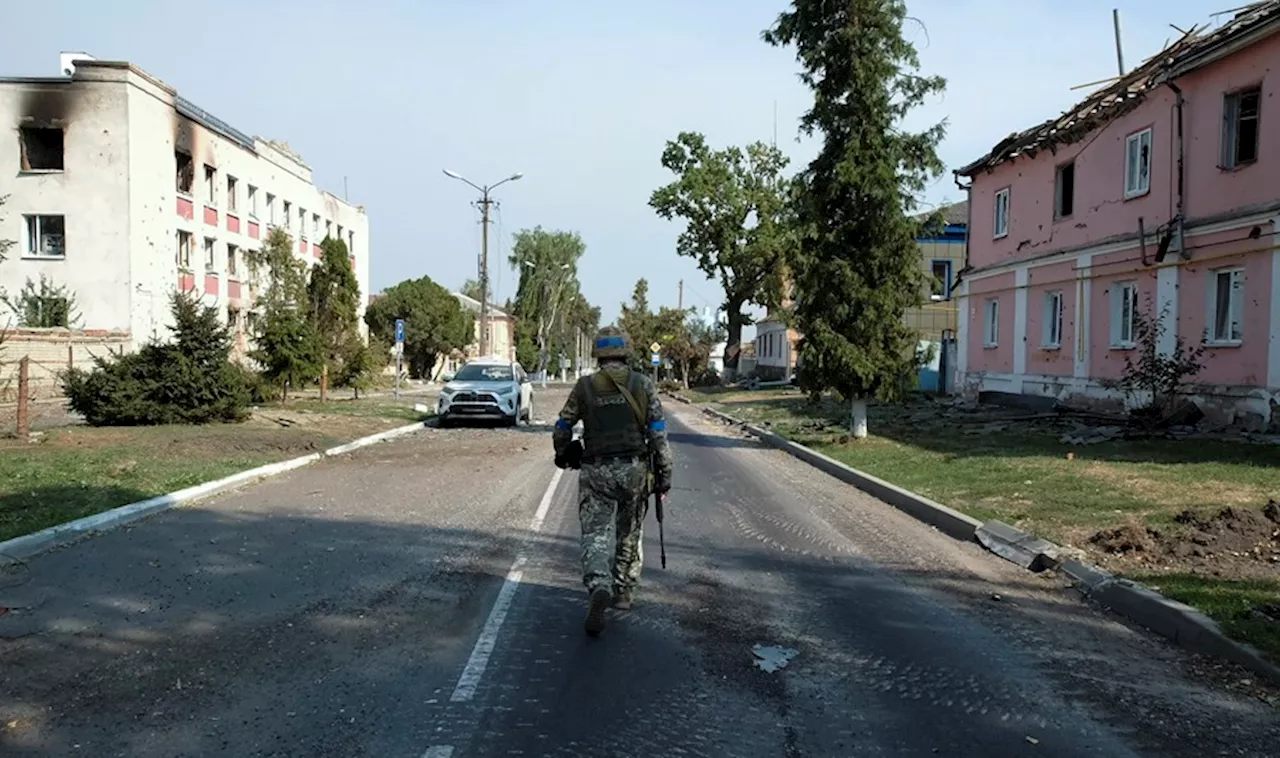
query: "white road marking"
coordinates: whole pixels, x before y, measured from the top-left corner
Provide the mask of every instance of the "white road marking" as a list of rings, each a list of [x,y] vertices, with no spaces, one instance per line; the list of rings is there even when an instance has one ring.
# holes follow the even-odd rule
[[[423,756],[423,758],[451,758],[453,754],[454,748],[453,746],[434,746],[427,749],[426,753]]]
[[[520,552],[514,561],[456,686],[450,698],[451,702],[468,702],[474,697],[496,644],[497,639],[523,574],[522,567],[526,562],[526,556]],[[563,473],[562,469],[556,469],[530,525],[531,534],[540,531]],[[429,755],[423,758],[448,758],[449,752],[436,755]]]

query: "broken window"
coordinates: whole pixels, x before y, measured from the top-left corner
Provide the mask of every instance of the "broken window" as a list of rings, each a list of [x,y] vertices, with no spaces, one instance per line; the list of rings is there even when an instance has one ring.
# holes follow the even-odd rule
[[[30,215],[24,217],[27,236],[26,253],[27,257],[46,258],[65,258],[65,217],[60,215]]]
[[[248,215],[252,218],[257,219],[257,188],[252,185],[248,185],[247,190]]]
[[[1125,186],[1125,197],[1129,198],[1145,194],[1150,191],[1150,177],[1152,142],[1152,129],[1148,128],[1127,137],[1126,142]]]
[[[61,128],[51,127],[20,127],[21,167],[23,171],[62,171],[64,167],[64,133]]]
[[[215,272],[215,248],[216,240],[212,238],[204,238],[204,245],[205,267],[207,272]]]
[[[216,170],[213,166],[204,165],[204,180],[206,191],[206,203],[211,206],[216,206]]]
[[[298,214],[299,222],[299,237],[304,240],[308,239],[306,223],[306,208],[299,208]]]
[[[327,220],[326,219],[325,226],[325,238],[330,238],[332,235],[332,222]]]
[[[229,276],[234,277],[238,277],[237,266],[238,249],[236,245],[227,244],[227,271]]]
[[[179,268],[183,270],[190,270],[190,265],[193,241],[193,234],[183,231],[177,231],[177,240],[176,261]]]
[[[288,231],[291,220],[291,203],[288,201],[283,201],[282,223],[285,230]]]
[[[1055,218],[1062,219],[1072,215],[1074,202],[1074,161],[1058,167],[1057,172],[1055,194]]]
[[[194,162],[191,155],[180,151],[175,151],[176,171],[176,185],[177,191],[188,195],[192,194],[194,178]]]
[[[275,196],[267,192],[265,203],[266,203],[267,217],[268,223],[272,224],[276,224],[275,205]]]
[[[228,315],[228,323],[233,332],[238,333],[242,331],[242,310],[233,306],[229,306],[227,311]]]
[[[1043,325],[1042,346],[1048,349],[1060,348],[1063,330],[1064,310],[1064,297],[1061,291],[1046,293],[1045,302],[1045,309]]]
[[[235,177],[228,175],[226,181],[227,193],[227,210],[234,213],[238,211],[237,202],[237,180]]]
[[[1224,96],[1222,152],[1221,166],[1229,169],[1255,162],[1259,154],[1260,98],[1260,87],[1248,89]]]
[[[320,223],[320,216],[317,214],[312,214],[312,239],[320,239],[319,233]]]

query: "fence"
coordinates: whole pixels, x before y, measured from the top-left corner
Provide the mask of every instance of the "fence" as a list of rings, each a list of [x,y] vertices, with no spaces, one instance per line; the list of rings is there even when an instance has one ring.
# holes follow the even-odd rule
[[[32,424],[55,424],[66,415],[62,387],[62,373],[70,368],[92,368],[94,357],[131,349],[132,341],[128,333],[102,330],[36,329],[10,329],[0,332],[0,435],[19,430],[24,437]]]

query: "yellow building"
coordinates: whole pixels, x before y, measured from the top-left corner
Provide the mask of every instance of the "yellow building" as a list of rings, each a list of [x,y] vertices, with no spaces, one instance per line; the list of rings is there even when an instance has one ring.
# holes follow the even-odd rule
[[[951,295],[958,272],[963,268],[968,210],[966,201],[940,208],[946,227],[920,239],[921,263],[930,280],[927,302],[920,307],[908,309],[903,316],[907,325],[919,332],[922,341],[939,342],[948,329],[953,337],[958,327],[958,303]]]

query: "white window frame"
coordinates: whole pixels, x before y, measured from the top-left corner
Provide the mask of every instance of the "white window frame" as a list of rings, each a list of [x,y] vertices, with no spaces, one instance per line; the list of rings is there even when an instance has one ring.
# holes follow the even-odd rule
[[[1008,236],[1011,201],[1011,187],[1006,187],[997,191],[994,196],[993,219],[993,239],[999,239]]]
[[[1042,348],[1053,350],[1061,348],[1064,322],[1064,306],[1065,300],[1063,291],[1052,291],[1046,293],[1045,298],[1042,343]]]
[[[271,224],[275,224],[276,220],[276,213],[275,196],[270,193],[266,193],[266,204],[268,223]]]
[[[1233,346],[1243,344],[1245,270],[1239,267],[1229,267],[1220,269],[1211,270],[1208,280],[1207,307],[1207,343],[1218,346]],[[1220,331],[1219,311],[1222,304],[1219,298],[1219,284],[1225,276],[1230,283],[1228,293],[1228,301],[1225,306],[1226,310],[1222,315],[1225,319],[1225,332]]]
[[[250,219],[258,219],[257,210],[257,192],[258,188],[250,184],[247,187],[247,213]]]
[[[1138,309],[1138,286],[1135,280],[1113,282],[1110,294],[1111,321],[1110,326],[1110,348],[1115,349],[1130,349],[1135,347],[1134,315]],[[1128,311],[1126,325],[1126,307]]]
[[[292,222],[291,218],[292,206],[290,201],[282,200],[282,222],[281,226],[284,230],[288,231]]]
[[[984,347],[992,348],[998,346],[999,342],[999,307],[1000,303],[998,298],[990,298],[985,301],[984,308]]]
[[[238,264],[238,259],[239,247],[229,242],[226,246],[227,254],[227,273],[230,278],[239,279]]]
[[[943,264],[945,268],[945,276],[941,279],[942,289],[941,294],[934,294],[930,290],[930,299],[934,302],[947,301],[952,300],[951,283],[953,268],[953,263],[951,259],[943,258],[934,258],[930,260],[930,276],[934,278],[934,267],[939,264]]]
[[[299,223],[299,238],[304,241],[308,240],[307,229],[307,213],[305,207],[299,207],[298,211]]]
[[[203,240],[203,249],[205,264],[205,271],[208,273],[216,273],[216,238],[206,237]]]
[[[178,230],[176,234],[176,261],[179,269],[185,271],[191,271],[191,258],[194,240],[194,235],[190,232]]]
[[[203,181],[205,185],[206,192],[205,204],[211,207],[217,207],[217,192],[216,194],[217,183],[216,179],[217,169],[204,163],[203,168]]]
[[[1153,152],[1153,128],[1148,127],[1126,137],[1124,160],[1124,198],[1129,199],[1144,196],[1150,192],[1151,178],[1151,167]],[[1141,162],[1141,150],[1146,146],[1146,164],[1144,172]],[[1137,176],[1133,173],[1136,168]]]
[[[238,201],[238,181],[236,177],[229,175],[226,178],[226,187],[227,213],[238,214],[239,210]]]
[[[66,216],[59,214],[30,214],[23,216],[25,241],[23,249],[23,258],[38,260],[63,260],[66,256]],[[63,231],[61,235],[46,233],[43,229],[45,222],[50,219],[61,219]]]

